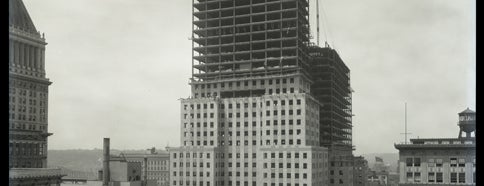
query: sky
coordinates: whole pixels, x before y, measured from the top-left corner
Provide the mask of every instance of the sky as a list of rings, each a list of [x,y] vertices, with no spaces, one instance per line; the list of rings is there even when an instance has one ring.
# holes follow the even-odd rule
[[[46,35],[46,66],[47,76],[53,83],[49,88],[49,132],[55,133],[49,139],[49,149],[85,149],[102,148],[102,138],[111,137],[111,149],[134,149],[161,148],[180,145],[180,99],[190,96],[188,80],[191,74],[191,0],[79,0],[75,1],[55,0],[23,0],[37,29]],[[399,152],[394,148],[394,143],[404,142],[405,101],[407,105],[408,138],[454,137],[458,135],[457,114],[468,107],[475,110],[475,67],[476,61],[475,0],[320,0],[321,23],[321,43],[327,42],[336,49],[351,71],[351,83],[353,90],[353,143],[356,149],[354,154]],[[310,5],[312,35],[316,38],[315,0],[311,0]]]

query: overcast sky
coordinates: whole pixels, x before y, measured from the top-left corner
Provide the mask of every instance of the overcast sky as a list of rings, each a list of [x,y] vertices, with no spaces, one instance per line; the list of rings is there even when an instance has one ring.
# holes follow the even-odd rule
[[[111,148],[124,149],[144,149],[153,147],[180,146],[180,98],[186,98],[190,93],[188,82],[191,71],[191,19],[191,0],[23,0],[38,30],[44,32],[48,43],[46,51],[46,66],[47,76],[53,82],[49,90],[49,131],[55,134],[49,138],[49,149],[83,149],[102,148],[102,137],[111,137]],[[408,128],[411,138],[438,137],[458,137],[457,113],[469,107],[475,110],[475,0],[322,0],[321,18],[321,41],[327,40],[336,49],[351,71],[351,83],[354,90],[353,99],[353,142],[356,147],[355,154],[378,152],[397,152],[393,145],[404,140],[404,102],[408,103]],[[311,0],[311,14],[315,9],[315,1]],[[314,13],[310,22],[315,23]]]

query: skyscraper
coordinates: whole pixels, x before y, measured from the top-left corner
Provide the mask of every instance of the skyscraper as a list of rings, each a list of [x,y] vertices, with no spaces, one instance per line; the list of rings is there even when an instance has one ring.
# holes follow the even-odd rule
[[[9,0],[9,152],[10,184],[17,185],[48,184],[60,184],[60,170],[56,169],[47,169],[47,137],[51,135],[48,131],[47,112],[48,114],[48,87],[51,83],[45,75],[45,38],[36,29],[22,1],[20,0]]]
[[[283,185],[302,186],[327,184],[327,147],[320,147],[320,111],[321,103],[310,94],[312,81],[309,72],[309,17],[307,0],[241,0],[233,1],[211,0],[195,0],[193,4],[193,53],[191,87],[192,96],[181,100],[181,147],[170,148],[171,178],[172,185],[225,186],[237,185],[266,186]]]
[[[350,85],[350,71],[337,52],[328,45],[322,47],[311,45],[309,48],[311,58],[310,67],[310,73],[313,83],[311,86],[311,93],[322,105],[319,110],[320,124],[320,138],[321,146],[329,148],[329,185],[339,185],[352,186],[354,182],[353,179],[354,162],[352,140],[352,89]]]

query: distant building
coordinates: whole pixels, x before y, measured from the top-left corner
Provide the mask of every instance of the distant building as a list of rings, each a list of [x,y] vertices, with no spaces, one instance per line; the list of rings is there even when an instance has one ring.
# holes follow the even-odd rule
[[[353,185],[356,186],[367,186],[368,184],[368,171],[369,173],[368,161],[362,156],[356,156],[358,157],[354,157],[354,161],[353,180]]]
[[[141,176],[142,171],[141,166],[142,162],[130,162],[123,156],[114,156],[110,155],[110,138],[104,138],[103,163],[103,169],[98,171],[98,180],[87,180],[87,183],[83,185],[92,186],[153,186],[157,186],[156,180],[144,180]],[[66,183],[65,186],[72,185],[72,183]]]
[[[9,0],[9,185],[60,185],[62,174],[59,169],[55,169],[47,168],[47,138],[53,133],[48,133],[48,87],[51,83],[45,75],[45,38],[36,29],[24,4],[21,0]]]
[[[121,156],[125,157],[128,162],[137,162],[141,163],[141,177],[144,178],[147,171],[146,180],[156,180],[158,185],[159,186],[169,186],[170,177],[169,172],[170,163],[169,158],[169,153],[165,151],[157,152],[155,148],[151,148],[149,154],[143,154],[139,153],[135,154],[129,154],[123,153]],[[144,168],[146,163],[146,169]]]
[[[475,165],[476,161],[476,146],[475,135],[476,117],[475,112],[467,108],[467,109],[459,114],[459,124],[460,129],[458,138],[441,138],[419,139],[410,139],[410,143],[399,144],[395,144],[395,148],[399,150],[399,163],[400,185],[404,186],[411,185],[476,185]],[[461,135],[465,132],[465,136]]]
[[[129,162],[123,157],[111,157],[109,164],[109,174],[110,179],[109,184],[112,185],[119,185],[140,186],[144,186],[142,180],[141,173],[142,171],[140,162]],[[101,169],[99,172],[99,180],[88,180],[86,186],[102,186],[103,184],[102,178],[104,173]],[[153,186],[157,185],[155,180],[147,180],[147,186]]]
[[[384,171],[389,172],[389,166],[384,163],[383,158],[379,157],[375,157],[375,163],[373,167],[373,170],[377,172],[381,172]]]
[[[388,182],[388,178],[389,172],[385,171],[370,171],[368,175],[368,185],[371,186],[387,186]]]
[[[388,177],[388,184],[386,185],[391,186],[398,186],[399,184],[399,174],[396,172],[389,172]]]

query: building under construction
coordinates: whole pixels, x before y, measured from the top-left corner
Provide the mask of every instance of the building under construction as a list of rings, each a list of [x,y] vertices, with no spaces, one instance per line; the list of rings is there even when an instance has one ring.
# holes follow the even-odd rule
[[[313,83],[311,86],[311,93],[322,105],[319,110],[320,128],[320,138],[321,146],[329,148],[329,185],[352,185],[353,172],[352,121],[352,89],[350,85],[350,71],[336,51],[327,45],[323,48],[318,46],[313,45],[309,47],[311,59],[310,64],[310,73]]]
[[[170,148],[170,178],[171,185],[214,185],[218,186],[235,185],[253,186],[258,185],[353,185],[353,163],[351,135],[351,90],[349,82],[349,70],[333,49],[311,46],[310,41],[309,16],[309,0],[193,0],[192,65],[192,76],[190,80],[191,96],[181,100],[180,147]]]
[[[327,148],[319,146],[319,112],[320,104],[310,93],[312,81],[308,70],[309,66],[309,4],[307,0],[195,0],[193,4],[193,52],[191,88],[192,96],[181,100],[180,147],[169,148],[170,154],[170,185],[224,186],[241,185],[247,186],[266,185],[289,185],[314,186],[327,184]]]

